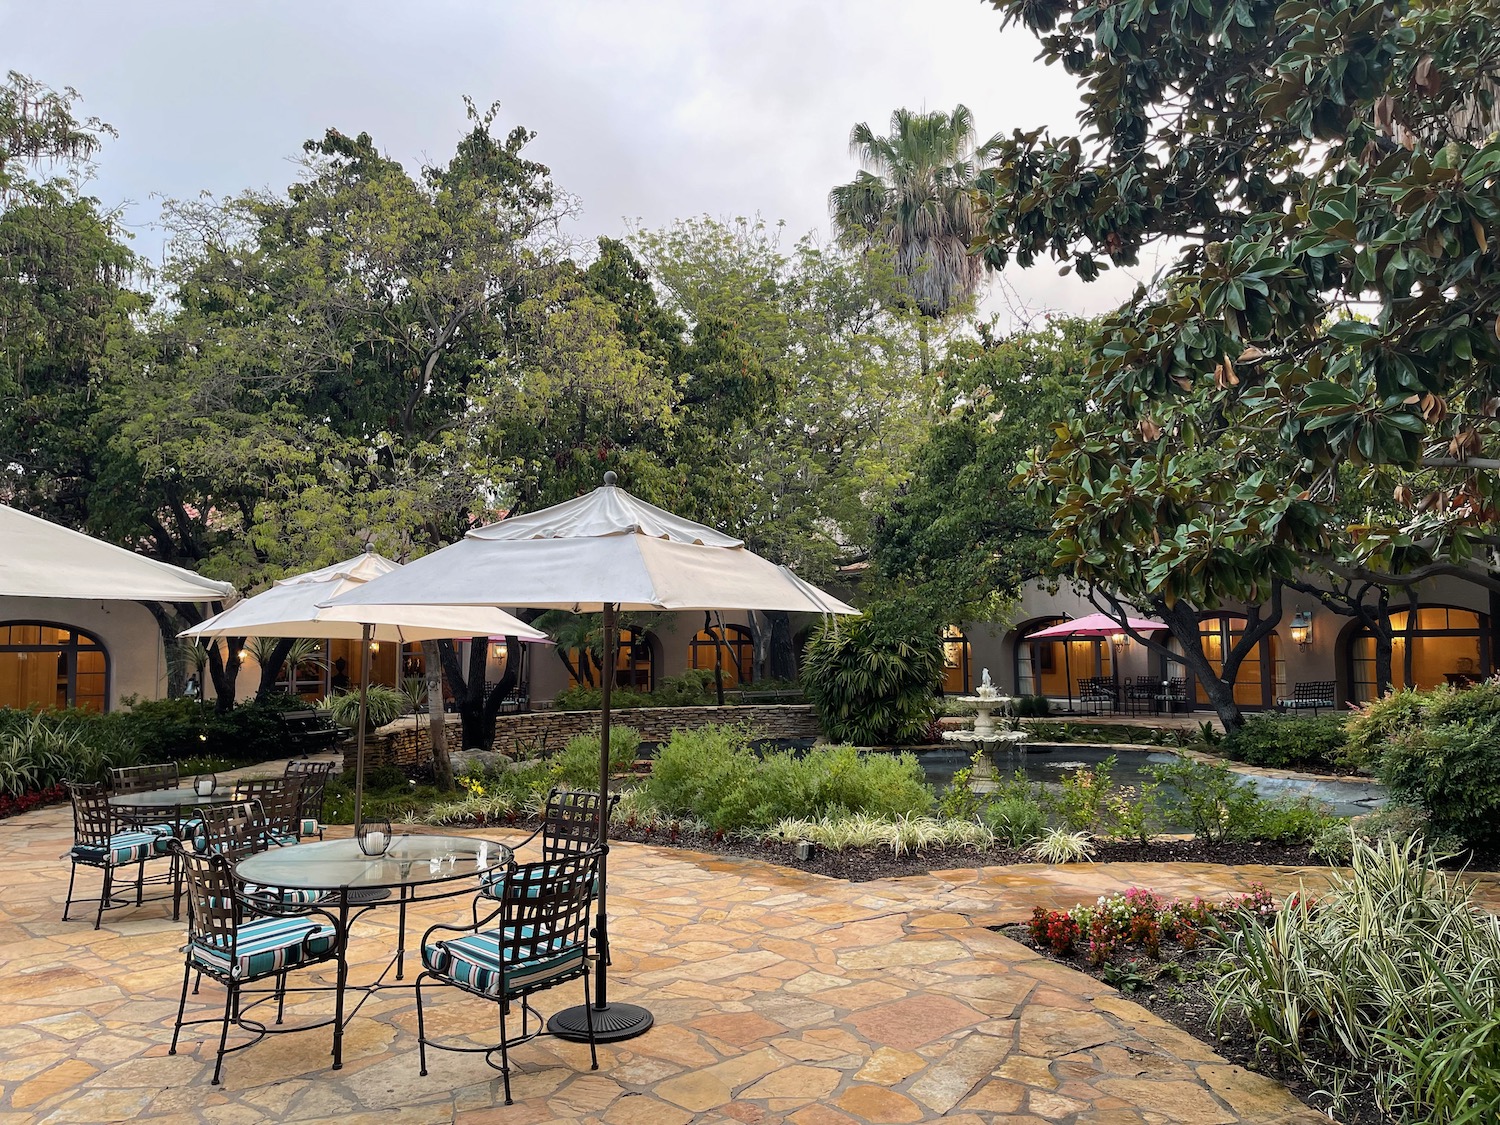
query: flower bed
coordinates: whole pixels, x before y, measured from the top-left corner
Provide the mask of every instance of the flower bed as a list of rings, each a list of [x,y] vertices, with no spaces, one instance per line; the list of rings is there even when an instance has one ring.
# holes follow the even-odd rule
[[[0,794],[0,819],[16,816],[36,808],[67,801],[67,793],[65,787],[59,784],[38,790],[29,790],[17,796],[6,794]]]

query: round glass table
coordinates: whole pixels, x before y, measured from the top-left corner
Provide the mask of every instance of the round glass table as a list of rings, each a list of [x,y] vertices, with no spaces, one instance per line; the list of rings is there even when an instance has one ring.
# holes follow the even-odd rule
[[[260,890],[294,890],[319,892],[321,906],[337,911],[342,940],[346,942],[353,919],[368,910],[393,901],[399,908],[397,950],[373,983],[357,987],[366,993],[345,1018],[352,1018],[369,994],[383,986],[387,974],[394,966],[396,980],[403,979],[407,904],[477,893],[479,875],[511,863],[512,848],[497,842],[461,836],[396,834],[382,855],[366,856],[354,838],[272,848],[241,859],[234,867],[235,878]]]
[[[200,793],[191,784],[171,789],[159,790],[144,790],[113,794],[108,797],[108,804],[134,819],[149,818],[151,814],[158,814],[155,819],[161,820],[161,814],[180,816],[183,809],[232,803],[236,798],[233,786],[218,786],[209,794]]]

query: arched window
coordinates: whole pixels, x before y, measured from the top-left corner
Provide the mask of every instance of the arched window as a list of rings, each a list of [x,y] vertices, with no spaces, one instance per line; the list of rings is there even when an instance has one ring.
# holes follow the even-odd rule
[[[1111,646],[1106,640],[1099,638],[1050,639],[1038,641],[1029,640],[1029,635],[1067,620],[1059,615],[1034,621],[1022,627],[1016,642],[1016,681],[1020,695],[1040,695],[1060,699],[1079,696],[1079,680],[1094,677],[1108,677],[1113,675]]]
[[[0,707],[24,708],[37,705],[47,708],[75,707],[100,712],[107,710],[109,665],[108,654],[98,638],[71,627],[40,622],[13,622],[0,625]]]
[[[1241,707],[1258,708],[1272,706],[1277,697],[1285,694],[1285,666],[1278,635],[1273,632],[1258,643],[1239,665],[1234,685],[1235,700]],[[1224,657],[1243,636],[1246,618],[1241,614],[1221,613],[1207,615],[1200,619],[1200,641],[1205,657],[1217,673],[1222,671]],[[1209,700],[1203,685],[1195,682],[1195,698],[1198,705],[1208,706]],[[1188,674],[1180,664],[1170,664],[1166,675],[1179,676]],[[1167,643],[1174,652],[1181,652],[1180,643],[1173,639]]]
[[[944,662],[942,688],[945,695],[963,695],[969,692],[972,680],[971,671],[971,645],[962,629],[955,625],[949,625],[944,629],[942,645]]]
[[[1420,606],[1414,618],[1410,610],[1392,611],[1390,617],[1394,634],[1392,646],[1392,682],[1397,691],[1409,686],[1427,690],[1446,682],[1460,684],[1487,677],[1493,673],[1491,623],[1489,616],[1467,609],[1443,606]],[[1375,637],[1366,627],[1354,633],[1350,646],[1352,695],[1356,701],[1366,702],[1376,698]],[[1410,654],[1411,682],[1405,676]]]
[[[628,628],[620,629],[617,644],[615,686],[643,693],[653,690],[656,682],[654,651],[650,633]],[[569,650],[570,686],[599,686],[598,659],[593,653],[580,649]],[[586,678],[580,680],[578,670],[584,667],[584,660],[595,676],[590,684]]]
[[[723,684],[726,688],[753,681],[754,647],[749,630],[741,626],[730,624],[699,631],[689,643],[689,664],[692,669],[714,670],[718,661],[722,664]]]

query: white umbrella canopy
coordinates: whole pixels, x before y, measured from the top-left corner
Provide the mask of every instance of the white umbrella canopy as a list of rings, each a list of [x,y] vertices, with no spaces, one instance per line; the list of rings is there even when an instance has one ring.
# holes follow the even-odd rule
[[[621,610],[756,610],[852,615],[858,611],[745,548],[743,541],[664,511],[608,483],[590,494],[540,511],[473,530],[462,540],[337,597],[329,604],[342,610],[382,604],[502,605],[598,612],[608,606]]]
[[[616,487],[613,472],[605,474],[604,486],[574,500],[468,532],[466,538],[340,596],[332,604],[344,609],[382,604],[501,605],[604,613],[604,668],[614,668],[617,610],[760,610],[852,615],[858,611],[748,550],[741,540],[655,507]],[[547,1028],[563,1039],[585,1040],[591,1027],[602,1042],[639,1036],[653,1024],[651,1013],[638,1005],[610,1003],[607,997],[608,927],[606,909],[611,676],[604,676],[601,712],[600,794],[604,797],[598,827],[601,850],[597,926],[596,984],[591,1015],[580,1006],[553,1015]]]
[[[155,560],[0,504],[0,596],[21,596],[110,600],[202,602],[219,600],[235,592],[232,584],[207,579],[191,571]]]
[[[337,595],[357,589],[377,577],[401,571],[401,564],[370,551],[353,559],[277,581],[270,589],[240,602],[180,635],[190,637],[262,636],[290,638],[347,639],[404,642],[488,635],[513,636],[531,642],[549,642],[547,635],[498,608],[487,606],[380,605],[356,609],[328,609],[321,605]]]

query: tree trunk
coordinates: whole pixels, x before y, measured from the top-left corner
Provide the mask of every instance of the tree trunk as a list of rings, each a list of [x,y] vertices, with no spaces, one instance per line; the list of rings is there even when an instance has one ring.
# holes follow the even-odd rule
[[[437,641],[423,641],[422,646],[427,699],[429,739],[433,757],[435,780],[438,790],[445,792],[453,790],[454,784],[452,765],[446,738],[446,725],[443,707],[442,672],[441,660]]]
[[[796,656],[789,615],[786,611],[768,611],[767,615],[771,628],[771,636],[769,649],[769,670],[771,678],[792,681],[797,678]]]
[[[216,644],[209,648],[208,670],[216,691],[215,712],[226,715],[235,706],[236,682],[242,664],[239,654],[246,638],[240,637],[225,637],[224,642],[225,646],[223,652]]]
[[[1409,600],[1406,621],[1406,639],[1403,656],[1403,680],[1405,687],[1409,689],[1414,686],[1413,669],[1414,649],[1413,638],[1419,623],[1419,595],[1416,587],[1410,587],[1409,592]]]
[[[284,667],[288,655],[296,640],[289,638],[281,638],[277,642],[268,661],[261,669],[261,674],[255,697],[258,700],[263,699],[273,690]]]

